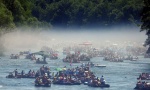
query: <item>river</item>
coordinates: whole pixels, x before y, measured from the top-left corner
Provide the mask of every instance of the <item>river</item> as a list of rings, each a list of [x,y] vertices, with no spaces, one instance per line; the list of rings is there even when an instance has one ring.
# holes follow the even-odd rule
[[[27,73],[30,69],[35,71],[39,69],[42,65],[43,64],[35,64],[35,62],[27,59],[21,58],[23,59],[9,59],[9,57],[5,56],[7,57],[1,57],[0,62],[0,90],[51,90],[68,90],[66,89],[73,90],[78,90],[76,89],[83,90],[92,90],[90,89],[99,90],[133,90],[136,84],[137,80],[136,78],[138,77],[140,73],[145,72],[150,72],[150,59],[145,59],[143,56],[139,57],[139,60],[135,61],[129,61],[127,60],[123,62],[113,62],[103,61],[103,58],[101,57],[96,57],[91,59],[91,61],[95,63],[99,63],[103,65],[106,65],[106,67],[93,67],[92,66],[91,71],[93,71],[96,76],[100,77],[103,75],[106,81],[106,83],[110,84],[110,87],[108,88],[95,88],[84,85],[67,86],[57,85],[53,85],[52,83],[52,86],[47,88],[41,87],[38,88],[34,86],[34,80],[36,79],[9,79],[5,77],[8,75],[8,74],[16,69],[20,72],[23,70]],[[56,72],[56,68],[58,67],[62,67],[67,66],[68,68],[72,67],[68,64],[61,61],[63,60],[60,59],[58,60],[47,60],[48,62],[48,64],[44,65],[50,67],[51,71]],[[82,64],[73,64],[73,66],[79,66]]]

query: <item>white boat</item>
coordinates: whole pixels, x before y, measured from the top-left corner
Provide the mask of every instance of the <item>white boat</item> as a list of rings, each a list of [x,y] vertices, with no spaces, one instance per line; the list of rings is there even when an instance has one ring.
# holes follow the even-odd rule
[[[104,65],[97,64],[93,66],[97,67],[106,67],[106,65],[105,65]]]
[[[136,58],[133,58],[129,61],[137,61],[138,59],[138,57],[134,57]]]

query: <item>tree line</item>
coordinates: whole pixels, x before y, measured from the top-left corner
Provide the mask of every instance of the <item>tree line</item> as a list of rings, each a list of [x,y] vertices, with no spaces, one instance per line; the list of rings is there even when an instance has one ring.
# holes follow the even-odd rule
[[[55,27],[59,26],[66,27],[84,27],[89,26],[100,27],[111,26],[120,24],[124,25],[137,24],[140,22],[140,13],[142,9],[143,5],[143,0],[0,0],[0,27],[3,28],[9,29],[10,28],[20,27],[20,26],[37,28],[42,27]]]
[[[142,21],[141,27],[141,31],[142,31],[146,30],[146,34],[148,37],[145,42],[144,46],[149,46],[149,47],[146,53],[150,55],[150,4],[149,0],[144,0],[144,4],[140,17],[141,15],[141,23]]]

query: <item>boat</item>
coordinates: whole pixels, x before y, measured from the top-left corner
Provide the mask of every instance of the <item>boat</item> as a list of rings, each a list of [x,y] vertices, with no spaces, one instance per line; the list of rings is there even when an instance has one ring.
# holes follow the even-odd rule
[[[51,87],[51,83],[42,84],[36,83],[35,82],[35,86],[38,87]]]
[[[10,59],[19,59],[19,55],[18,54],[14,55],[16,54],[11,54]]]
[[[106,67],[106,65],[105,65],[104,65],[97,64],[93,66],[97,67]]]
[[[58,59],[58,57],[50,57],[50,60],[54,60]]]
[[[54,60],[58,59],[58,54],[57,53],[53,53],[53,54],[49,56],[50,60]]]
[[[86,57],[85,58],[81,58],[78,60],[83,61],[90,61],[90,58]]]
[[[88,86],[93,87],[103,87],[101,88],[107,87],[107,88],[111,86],[108,84],[94,84],[90,83],[92,84],[88,84]]]
[[[73,81],[75,80],[67,81],[57,80],[53,80],[53,84],[64,85],[80,85],[81,83],[81,81]]]
[[[150,73],[142,73],[142,75],[141,73],[137,79],[140,80],[150,80]]]
[[[143,82],[141,83],[137,83],[135,88],[133,89],[138,90],[150,90],[150,83]]]
[[[139,59],[137,58],[134,58],[130,59],[130,61],[137,61]]]
[[[84,85],[88,85],[89,84],[86,80],[84,83]]]
[[[8,78],[13,78],[18,79],[16,78],[21,78],[21,75],[14,76],[12,73],[8,73],[10,74],[5,77]]]
[[[20,78],[37,78],[35,76],[31,76],[27,74],[24,75]]]
[[[64,82],[57,81],[53,82],[53,84],[64,85],[80,85],[82,83],[78,82]]]
[[[137,61],[138,59],[138,57],[137,56],[133,57],[134,56],[129,56],[125,58],[124,59],[124,60]]]
[[[37,60],[36,63],[37,64],[49,64],[45,61],[41,61]]]
[[[110,57],[104,57],[103,60],[113,62],[123,62],[123,59],[122,58],[112,57],[114,58]]]
[[[27,74],[22,75],[20,74],[16,75],[18,76],[14,76],[14,75],[10,73],[10,74],[5,77],[8,78],[35,78],[35,76],[31,76]]]
[[[38,87],[51,87],[51,82],[50,77],[49,79],[46,73],[44,76],[40,76],[36,78],[35,82],[35,86]]]
[[[80,61],[75,59],[70,60],[65,58],[64,57],[63,62],[74,63],[80,63]]]

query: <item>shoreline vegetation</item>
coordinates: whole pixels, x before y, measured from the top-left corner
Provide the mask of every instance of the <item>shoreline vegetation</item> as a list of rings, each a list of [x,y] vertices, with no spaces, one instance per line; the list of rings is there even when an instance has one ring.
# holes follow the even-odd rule
[[[24,1],[20,0],[8,0],[10,1],[4,0],[0,0],[0,13],[1,11],[0,18],[0,28],[4,28],[7,30],[18,27],[22,27],[41,28],[49,28],[56,27],[58,26],[67,28],[68,27],[89,27],[87,26],[96,27],[107,27],[117,25],[119,24],[124,25],[139,25],[140,23],[140,15],[142,8],[144,4],[143,4],[142,0],[124,0],[126,1],[118,0],[68,0],[28,0]]]

